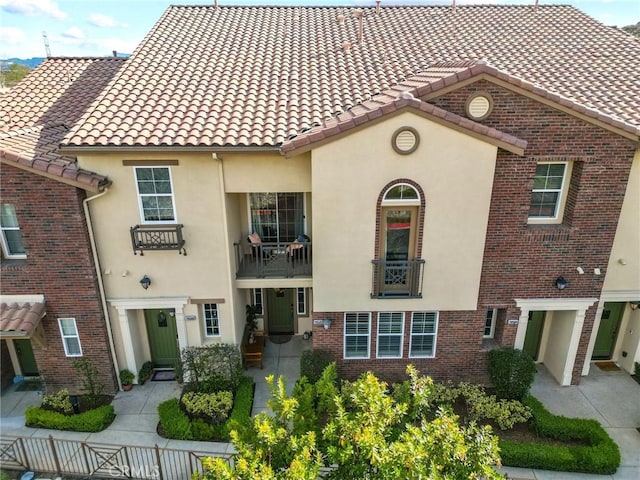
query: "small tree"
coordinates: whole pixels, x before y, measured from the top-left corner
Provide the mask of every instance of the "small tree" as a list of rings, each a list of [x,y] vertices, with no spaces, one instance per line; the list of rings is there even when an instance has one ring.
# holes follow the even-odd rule
[[[508,400],[516,400],[521,401],[528,392],[532,384],[537,371],[534,360],[526,353],[520,350],[509,347],[490,351],[489,356],[489,374],[496,391],[497,397]]]
[[[99,403],[100,397],[104,391],[104,385],[99,380],[99,372],[91,360],[85,356],[83,359],[73,361],[73,367],[77,370],[80,375],[83,388],[84,389],[87,401],[90,406],[95,406]]]

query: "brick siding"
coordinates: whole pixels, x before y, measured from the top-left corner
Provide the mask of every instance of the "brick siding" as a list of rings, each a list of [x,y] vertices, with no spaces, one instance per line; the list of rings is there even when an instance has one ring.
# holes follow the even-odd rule
[[[81,381],[72,363],[79,357],[66,357],[58,324],[58,318],[75,317],[84,357],[90,358],[99,371],[99,379],[105,386],[105,393],[114,393],[118,387],[109,348],[106,328],[82,205],[84,194],[82,190],[3,164],[0,185],[2,192],[2,202],[14,204],[27,255],[27,260],[3,261],[1,270],[2,278],[1,293],[7,295],[44,294],[46,303],[46,315],[42,321],[48,348],[43,349],[33,340],[32,345],[39,372],[43,377],[48,391],[55,391],[61,388],[69,388],[71,392],[80,393]]]

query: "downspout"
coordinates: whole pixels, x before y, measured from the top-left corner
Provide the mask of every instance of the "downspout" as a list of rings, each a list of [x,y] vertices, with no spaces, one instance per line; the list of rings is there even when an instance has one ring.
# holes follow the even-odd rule
[[[104,287],[94,234],[89,207],[88,203],[107,194],[109,190],[106,187],[102,192],[94,196],[83,199],[83,207],[88,230],[91,248],[99,286],[99,291],[106,324],[110,350],[112,361],[117,373],[118,388],[122,391],[122,385],[120,380],[114,342],[112,333],[111,322],[107,305]]]

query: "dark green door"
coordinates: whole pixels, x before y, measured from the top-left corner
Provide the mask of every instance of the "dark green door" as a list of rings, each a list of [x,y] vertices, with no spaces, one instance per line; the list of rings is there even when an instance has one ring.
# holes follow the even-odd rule
[[[278,289],[268,288],[267,293],[268,331],[269,334],[293,334],[294,330],[293,295],[293,289]]]
[[[523,347],[523,351],[529,354],[534,360],[538,360],[539,348],[544,324],[545,312],[543,311],[535,311],[529,313],[529,318]]]
[[[175,317],[170,310],[162,309],[147,309],[145,312],[145,317],[151,354],[151,359],[155,367],[173,367],[179,356],[179,350],[177,336],[177,331]]]
[[[613,352],[623,310],[625,303],[605,303],[596,339],[592,356],[593,359],[610,359]]]
[[[13,341],[20,366],[23,376],[38,376],[38,370],[30,339],[14,339]]]

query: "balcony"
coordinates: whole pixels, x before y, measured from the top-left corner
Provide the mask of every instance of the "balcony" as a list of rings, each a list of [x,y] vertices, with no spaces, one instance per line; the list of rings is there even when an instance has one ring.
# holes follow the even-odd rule
[[[373,266],[373,290],[371,294],[371,298],[422,298],[422,288],[425,260],[421,259],[413,259],[415,260],[400,261],[372,260]]]
[[[130,228],[131,240],[134,254],[140,253],[142,257],[145,251],[172,250],[176,250],[182,255],[188,255],[184,246],[185,242],[182,235],[183,224],[171,224],[169,225],[137,225]]]
[[[234,244],[237,269],[236,278],[297,277],[310,277],[312,273],[311,250],[312,246],[311,242],[299,242],[263,242],[258,245],[239,242]]]

